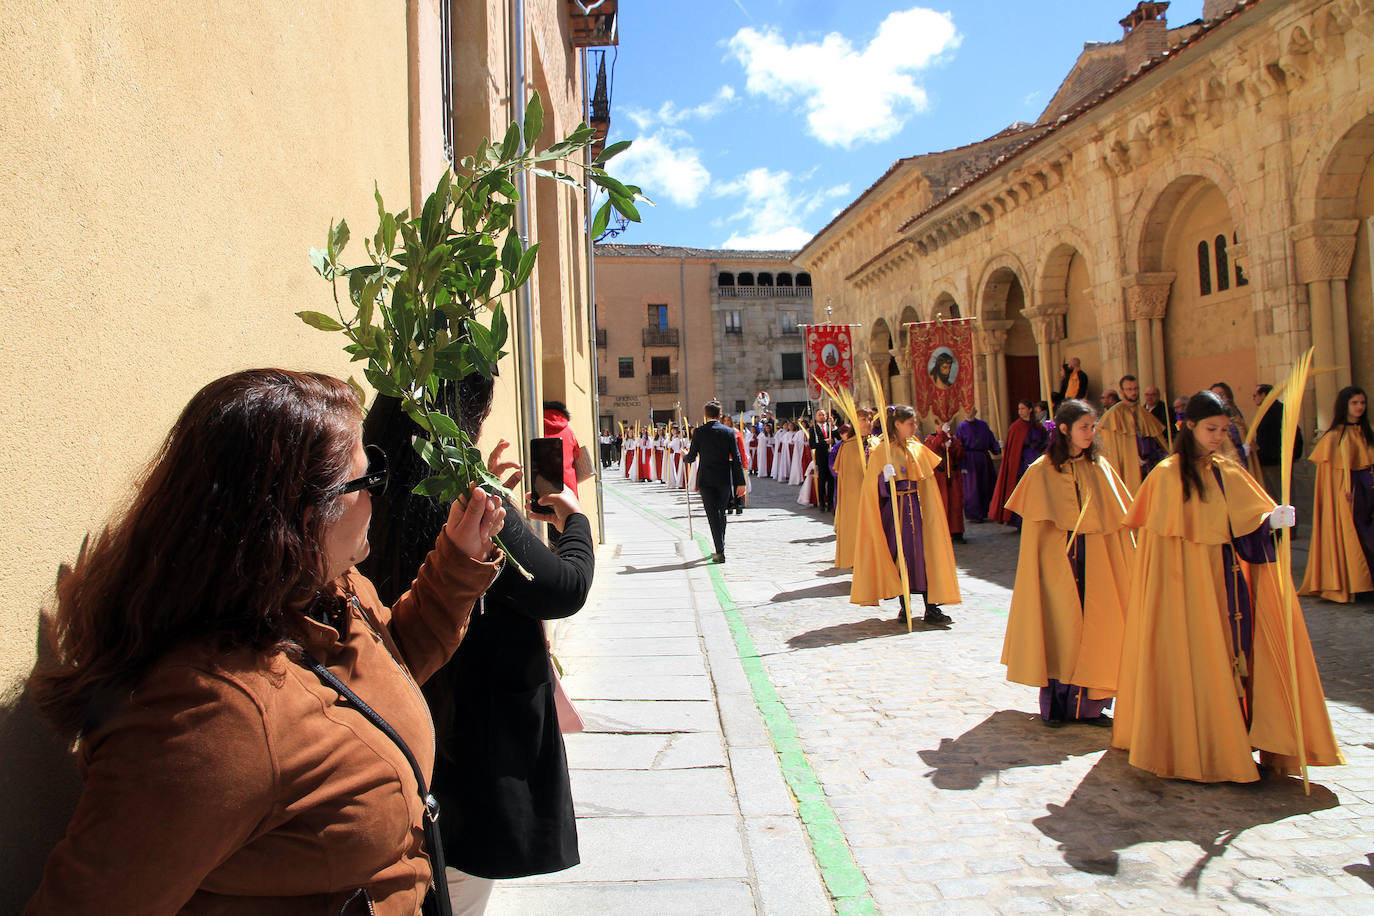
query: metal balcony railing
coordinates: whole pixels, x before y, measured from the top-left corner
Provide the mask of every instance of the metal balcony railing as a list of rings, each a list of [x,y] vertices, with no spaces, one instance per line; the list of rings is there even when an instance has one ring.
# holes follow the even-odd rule
[[[646,347],[656,346],[667,347],[679,347],[679,329],[673,328],[666,329],[652,328],[643,328],[642,344]]]
[[[717,288],[720,298],[812,298],[812,287],[740,286],[721,286]]]
[[[679,389],[678,373],[671,373],[666,375],[652,375],[646,376],[647,394],[677,394]]]

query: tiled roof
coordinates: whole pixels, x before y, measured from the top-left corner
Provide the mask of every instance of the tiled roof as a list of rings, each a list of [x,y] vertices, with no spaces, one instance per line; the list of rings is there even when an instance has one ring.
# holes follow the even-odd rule
[[[609,243],[594,246],[596,257],[622,257],[709,258],[717,260],[773,260],[792,261],[798,250],[756,250],[710,249],[650,244],[622,244]]]
[[[962,193],[992,172],[1127,88],[1149,73],[1172,62],[1216,30],[1264,2],[1266,0],[1239,0],[1236,6],[1225,14],[1196,26],[1192,24],[1180,30],[1170,30],[1171,36],[1177,31],[1191,32],[1161,56],[1149,61],[1094,96],[1086,98],[1075,107],[1058,116],[1053,123],[1038,125],[1039,129],[1019,144],[1009,149],[995,161],[953,191],[942,201],[936,201],[903,223],[897,231],[903,231],[939,207],[950,198]]]

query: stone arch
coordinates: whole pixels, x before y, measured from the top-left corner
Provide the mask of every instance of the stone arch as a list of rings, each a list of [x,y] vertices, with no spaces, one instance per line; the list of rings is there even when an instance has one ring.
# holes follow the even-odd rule
[[[998,285],[1005,283],[1008,275],[1015,279],[1024,296],[1028,288],[1028,272],[1019,258],[1007,251],[989,259],[982,272],[975,292],[976,300],[976,318],[999,319],[1006,317],[1007,287]],[[1000,278],[999,284],[992,283],[995,276]]]
[[[942,289],[940,293],[934,299],[930,312],[930,318],[940,317],[947,318],[957,318],[964,317],[963,310],[955,296],[946,289]]]
[[[1202,154],[1197,154],[1169,162],[1154,175],[1142,190],[1139,200],[1150,204],[1146,207],[1137,208],[1125,236],[1125,253],[1128,273],[1144,272],[1151,273],[1161,271],[1163,237],[1181,199],[1192,190],[1200,180],[1214,185],[1225,198],[1228,208],[1235,218],[1241,242],[1258,237],[1250,225],[1243,225],[1241,221],[1248,212],[1242,197],[1239,184],[1228,164],[1218,158]]]
[[[1311,157],[1313,166],[1305,170],[1298,183],[1298,219],[1300,223],[1316,219],[1349,219],[1357,217],[1356,199],[1363,174],[1369,161],[1374,155],[1374,113],[1354,123],[1335,140],[1324,155]]]
[[[793,288],[793,278],[791,274],[786,272],[778,272],[776,279],[776,286],[778,287]]]
[[[1005,417],[1004,405],[1023,397],[1040,400],[1042,387],[1042,370],[1039,350],[1029,319],[1022,313],[1030,306],[1027,280],[1028,274],[1019,258],[1009,253],[1003,253],[990,260],[982,272],[975,294],[977,298],[977,317],[980,323],[995,324],[1005,328],[1005,342],[998,358],[1003,369],[997,390],[988,402],[998,405],[996,418],[1000,423]]]
[[[756,284],[761,287],[773,287],[773,275],[769,272],[759,272],[756,279]]]
[[[1048,366],[1041,367],[1049,374],[1049,389],[1054,390],[1060,376],[1057,368],[1072,358],[1078,359],[1092,386],[1101,383],[1105,356],[1094,298],[1090,290],[1095,287],[1093,265],[1084,254],[1084,246],[1075,233],[1061,230],[1050,238],[1048,251],[1037,272],[1035,298],[1038,309],[1063,314],[1063,338],[1048,343]]]
[[[720,271],[718,274],[717,285],[721,287],[734,287],[734,274],[729,271]]]
[[[900,390],[894,385],[894,397],[899,394],[904,403],[911,404],[914,397],[913,378],[910,357],[910,336],[906,324],[920,321],[920,317],[914,303],[914,297],[908,296],[903,299],[903,307],[898,318],[898,346],[896,354],[896,362],[901,371],[903,383]]]
[[[879,317],[874,322],[869,331],[869,362],[873,366],[884,389],[883,398],[891,404],[891,365],[893,358],[892,350],[894,342],[889,323],[885,318]],[[864,380],[865,388],[867,385],[868,373],[856,365],[856,371]]]

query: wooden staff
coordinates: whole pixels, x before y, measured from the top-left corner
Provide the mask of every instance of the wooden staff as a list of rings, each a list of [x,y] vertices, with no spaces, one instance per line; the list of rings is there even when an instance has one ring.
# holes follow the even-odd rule
[[[1069,554],[1088,509],[1091,503],[1093,494],[1090,489],[1078,515],[1073,529],[1070,534],[1065,550],[1066,554]]]
[[[686,495],[687,517],[689,529],[689,538],[694,540],[691,501],[690,467],[684,459],[681,465],[684,478],[684,490]],[[681,425],[685,428],[687,427],[685,416],[679,408],[678,414]],[[700,461],[700,456],[698,456],[698,461]]]
[[[912,632],[912,621],[911,596],[908,570],[904,555],[903,536],[899,517],[900,509],[894,477],[887,479],[893,516],[894,538],[897,554],[897,564],[903,592],[902,598],[906,609],[908,633]],[[887,447],[895,436],[887,430],[888,421],[887,408],[881,386],[875,371],[869,363],[864,363],[873,389],[884,431],[884,455],[891,458],[891,449]]]

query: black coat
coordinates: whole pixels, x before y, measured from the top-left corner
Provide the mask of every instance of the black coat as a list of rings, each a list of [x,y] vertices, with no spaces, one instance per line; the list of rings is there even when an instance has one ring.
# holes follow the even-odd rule
[[[564,745],[555,710],[550,661],[542,621],[570,616],[583,606],[594,575],[593,541],[587,517],[579,514],[568,518],[556,554],[546,548],[509,504],[500,537],[509,552],[534,578],[529,582],[509,563],[474,610],[469,630],[451,661],[425,684],[424,691],[434,714],[440,744],[431,788],[440,804],[440,825],[448,864],[475,876],[500,879],[559,871],[579,863],[577,834]]]
[[[738,487],[747,484],[735,432],[714,419],[693,430],[689,452],[683,460],[688,463],[701,459],[697,475],[698,485],[708,487]]]

